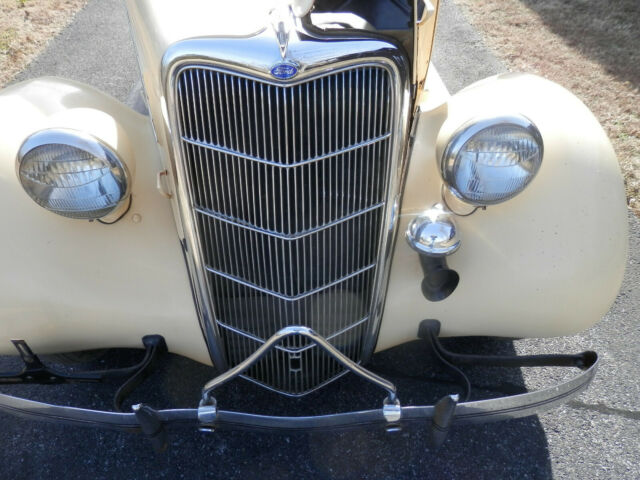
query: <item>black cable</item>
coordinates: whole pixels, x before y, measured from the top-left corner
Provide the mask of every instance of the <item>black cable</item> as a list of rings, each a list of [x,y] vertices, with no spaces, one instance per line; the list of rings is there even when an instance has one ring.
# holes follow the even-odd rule
[[[111,222],[106,222],[100,219],[97,219],[98,222],[104,225],[110,225],[114,224],[120,220],[130,211],[132,203],[132,197],[133,196],[129,195],[129,202],[127,207],[125,211],[115,220]]]

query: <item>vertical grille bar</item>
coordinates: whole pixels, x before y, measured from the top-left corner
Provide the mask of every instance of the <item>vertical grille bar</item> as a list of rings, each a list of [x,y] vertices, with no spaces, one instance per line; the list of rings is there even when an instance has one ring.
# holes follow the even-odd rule
[[[175,85],[180,142],[199,247],[210,291],[209,295],[230,366],[239,363],[279,329],[289,325],[305,325],[317,331],[353,360],[359,362],[377,293],[375,282],[384,232],[391,167],[393,90],[389,70],[379,65],[359,65],[292,85],[279,85],[205,66],[183,67],[177,74]],[[246,374],[249,379],[289,395],[303,395],[344,372],[338,364],[303,338],[289,337]]]

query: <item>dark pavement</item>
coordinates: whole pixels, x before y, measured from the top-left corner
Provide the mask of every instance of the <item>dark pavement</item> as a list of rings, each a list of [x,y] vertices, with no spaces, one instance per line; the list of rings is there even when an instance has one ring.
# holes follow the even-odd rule
[[[640,351],[639,303],[640,222],[631,216],[630,259],[625,281],[617,301],[602,322],[581,335],[543,340],[499,341],[487,339],[462,339],[448,342],[452,349],[480,352],[563,352],[593,349],[603,354],[601,369],[590,389],[574,402],[540,416],[481,426],[454,428],[444,448],[436,452],[428,447],[428,431],[418,428],[392,435],[374,431],[322,434],[270,435],[223,431],[205,436],[188,428],[172,436],[169,452],[157,456],[141,436],[28,422],[0,414],[0,479],[45,478],[353,478],[640,478],[640,395],[638,358]],[[18,81],[47,74],[68,77],[94,85],[124,101],[134,101],[130,93],[139,78],[124,8],[119,0],[92,0],[65,31],[18,77]],[[226,387],[217,395],[221,408],[295,415],[376,407],[382,399],[382,393],[349,376],[301,400],[288,400],[239,380]],[[444,0],[433,60],[451,91],[504,69],[450,0]],[[157,407],[195,407],[202,384],[212,377],[212,369],[173,355],[130,399],[129,404],[143,401]],[[403,404],[431,402],[456,388],[445,383],[422,384],[409,376],[428,374],[423,367],[430,360],[418,342],[376,356],[374,365],[398,383]],[[109,409],[114,384],[97,385],[65,385],[52,389],[38,386],[0,387],[0,391],[53,403]],[[478,396],[497,395],[496,390],[511,392],[548,385],[562,375],[544,368],[510,372],[496,386],[494,370],[471,369],[471,377],[484,388],[477,391]],[[128,351],[100,362],[100,366],[133,362],[141,352]],[[0,358],[0,371],[16,363],[10,358]]]

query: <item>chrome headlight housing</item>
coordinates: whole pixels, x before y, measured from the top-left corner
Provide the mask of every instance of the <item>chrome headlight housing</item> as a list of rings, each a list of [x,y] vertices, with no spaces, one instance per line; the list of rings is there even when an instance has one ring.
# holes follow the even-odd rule
[[[520,115],[471,120],[455,132],[444,151],[441,163],[441,170],[443,178],[454,195],[466,202],[478,206],[497,204],[512,198],[523,190],[534,178],[540,167],[543,155],[543,141],[537,127],[526,117]]]
[[[96,219],[104,217],[115,210],[129,195],[129,173],[126,166],[112,149],[96,138],[86,133],[67,129],[47,129],[35,133],[28,137],[20,148],[17,159],[17,173],[24,190],[39,205],[50,211],[66,217],[81,219]]]

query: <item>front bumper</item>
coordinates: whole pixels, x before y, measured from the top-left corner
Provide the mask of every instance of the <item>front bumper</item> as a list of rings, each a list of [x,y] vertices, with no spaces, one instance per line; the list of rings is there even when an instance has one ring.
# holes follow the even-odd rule
[[[25,418],[72,425],[96,427],[133,433],[143,433],[151,440],[155,449],[161,451],[167,447],[167,432],[174,426],[192,425],[203,431],[212,431],[220,429],[238,429],[270,432],[323,431],[377,427],[392,431],[415,423],[430,427],[432,443],[436,446],[443,444],[450,426],[524,417],[552,408],[574,397],[587,388],[595,374],[598,362],[597,353],[589,351],[574,355],[490,356],[455,354],[444,349],[438,340],[439,322],[425,321],[421,323],[419,335],[437,359],[461,381],[465,391],[463,401],[456,395],[445,395],[435,405],[417,406],[405,406],[400,403],[394,384],[350,360],[323,338],[306,327],[288,327],[278,332],[242,363],[213,379],[204,386],[199,408],[156,410],[145,404],[134,405],[132,413],[94,410],[47,404],[0,393],[0,411]],[[236,378],[258,361],[285,338],[292,335],[302,335],[318,345],[348,370],[387,391],[381,408],[325,415],[295,417],[262,415],[219,409],[213,391],[224,383]],[[535,366],[576,367],[582,370],[580,374],[568,381],[542,390],[487,400],[468,401],[471,386],[465,374],[456,365],[506,366],[507,367]],[[0,383],[59,383],[66,381],[94,381],[122,374],[129,377],[116,395],[115,409],[118,410],[123,399],[143,378],[161,350],[162,337],[144,337],[147,354],[140,365],[127,369],[57,377],[55,372],[46,368],[28,349],[20,351],[27,368],[21,374],[0,376]],[[150,338],[160,341],[149,342]]]

